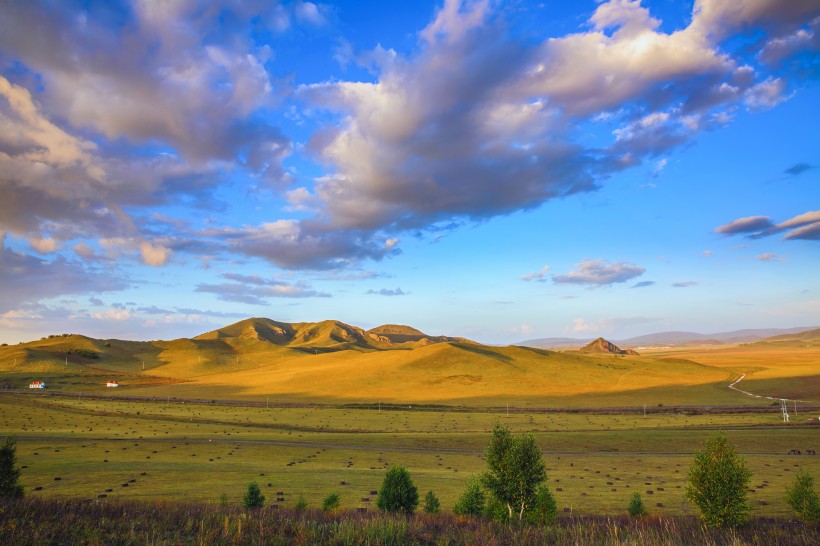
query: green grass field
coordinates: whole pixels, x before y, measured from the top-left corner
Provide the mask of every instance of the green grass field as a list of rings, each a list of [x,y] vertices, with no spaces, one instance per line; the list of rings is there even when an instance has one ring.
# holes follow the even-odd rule
[[[652,511],[672,515],[694,514],[693,508],[684,498],[685,478],[695,450],[717,429],[725,430],[749,463],[753,473],[751,498],[757,515],[788,515],[783,491],[799,466],[820,475],[820,457],[785,455],[790,448],[805,450],[817,439],[818,427],[798,418],[784,425],[778,413],[684,415],[665,413],[605,415],[598,414],[467,411],[443,411],[423,407],[383,410],[323,407],[245,407],[229,405],[83,399],[31,394],[0,394],[0,428],[18,437],[18,459],[23,468],[23,483],[30,495],[139,499],[216,500],[225,492],[232,503],[239,503],[247,483],[256,480],[271,503],[293,505],[300,494],[314,507],[330,492],[339,492],[344,507],[372,507],[386,468],[395,463],[409,468],[420,491],[434,490],[448,510],[463,490],[467,478],[484,471],[483,451],[496,421],[517,433],[532,432],[544,451],[550,483],[561,508],[569,508],[573,514],[622,514],[631,493],[638,490]]]

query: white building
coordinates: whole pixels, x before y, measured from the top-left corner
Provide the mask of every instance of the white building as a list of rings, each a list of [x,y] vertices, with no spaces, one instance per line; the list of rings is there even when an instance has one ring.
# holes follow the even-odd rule
[[[46,388],[46,386],[45,382],[41,381],[35,381],[31,383],[30,382],[29,388],[32,389],[42,389]]]

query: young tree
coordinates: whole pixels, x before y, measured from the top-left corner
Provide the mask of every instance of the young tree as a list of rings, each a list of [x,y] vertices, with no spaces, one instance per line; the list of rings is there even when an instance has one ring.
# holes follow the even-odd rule
[[[473,478],[468,481],[466,490],[458,500],[455,505],[453,510],[455,514],[459,515],[476,516],[483,515],[485,508],[485,494],[481,487],[479,480]]]
[[[639,493],[635,492],[630,499],[627,509],[628,513],[631,517],[636,518],[642,517],[646,515],[647,511]]]
[[[534,499],[532,503],[528,508],[524,515],[525,520],[529,523],[535,525],[551,525],[557,517],[558,512],[557,508],[557,504],[553,496],[549,490],[545,485],[540,485],[536,491]]]
[[[428,491],[425,497],[424,506],[424,512],[430,514],[438,514],[440,511],[440,501],[432,491]]]
[[[804,521],[811,522],[815,522],[820,521],[820,499],[815,491],[813,486],[814,482],[812,475],[801,468],[795,476],[791,486],[786,489],[786,500],[792,508]]]
[[[707,525],[718,527],[736,526],[748,521],[751,507],[747,501],[747,491],[751,476],[744,459],[737,454],[724,432],[718,432],[706,442],[703,450],[698,452],[689,473],[689,482],[686,489],[686,497],[700,509],[702,519]]]
[[[381,511],[390,512],[403,512],[409,514],[413,513],[418,505],[419,499],[418,491],[411,478],[409,473],[406,468],[399,466],[393,466],[387,472],[377,498],[377,506]]]
[[[16,440],[10,436],[5,438],[5,442],[0,449],[0,498],[22,498],[24,494],[23,486],[19,483],[19,479],[21,472],[16,463]]]
[[[306,500],[305,500],[303,495],[300,495],[295,505],[295,510],[298,511],[302,511],[306,510],[308,505]]]
[[[263,506],[265,498],[256,482],[251,482],[248,486],[247,491],[243,498],[243,505],[247,508],[258,508]]]
[[[510,520],[515,514],[520,522],[525,512],[533,503],[537,489],[546,479],[546,471],[541,452],[531,434],[515,438],[510,433],[509,429],[496,424],[490,443],[486,451],[486,455],[489,471],[482,476],[482,483],[507,509]]]
[[[326,512],[335,510],[339,508],[340,504],[340,495],[334,492],[328,495],[323,499],[322,510]]]

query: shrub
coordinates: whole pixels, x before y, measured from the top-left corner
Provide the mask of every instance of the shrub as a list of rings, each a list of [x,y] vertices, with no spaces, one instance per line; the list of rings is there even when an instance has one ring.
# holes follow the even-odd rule
[[[404,467],[398,466],[394,466],[389,469],[386,474],[377,499],[377,506],[381,511],[390,512],[401,512],[409,514],[413,513],[417,506],[419,501],[418,491],[412,480],[408,471]]]
[[[489,445],[486,450],[487,463],[489,471],[482,476],[482,483],[499,501],[507,507],[509,519],[513,518],[515,513],[520,522],[524,514],[534,501],[537,489],[546,479],[546,472],[541,451],[536,445],[534,437],[530,434],[513,438],[508,428],[496,425]]]
[[[425,497],[424,506],[424,512],[430,514],[438,514],[440,511],[440,501],[432,491],[428,491]]]
[[[737,454],[724,432],[718,432],[706,442],[704,449],[696,454],[694,462],[689,472],[689,482],[686,489],[686,497],[700,509],[702,519],[708,526],[727,527],[743,524],[749,519],[751,507],[747,501],[747,492],[751,474],[744,459]]]
[[[16,442],[15,438],[8,436],[0,449],[0,498],[22,498],[24,494],[23,486],[19,483],[19,479],[21,472],[16,463]]]
[[[307,507],[308,506],[307,502],[301,494],[295,505],[295,510],[298,511],[304,511]]]
[[[223,492],[220,496],[219,501],[219,505],[223,507],[224,507],[228,506],[229,502],[228,496],[227,494]]]
[[[243,498],[243,505],[247,508],[258,508],[263,506],[265,498],[256,482],[251,482],[248,486],[247,491]]]
[[[630,499],[627,509],[628,513],[631,517],[636,518],[642,517],[646,515],[647,511],[639,493],[635,492]]]
[[[455,505],[453,510],[455,514],[459,515],[476,516],[483,515],[485,508],[485,494],[481,487],[479,480],[472,479],[468,481],[466,490],[458,500]]]
[[[804,521],[811,522],[815,522],[820,521],[820,499],[814,490],[813,483],[813,476],[801,468],[795,476],[791,486],[786,489],[786,499],[788,503],[792,508]]]
[[[546,486],[542,485],[536,490],[534,500],[524,515],[524,519],[529,523],[535,525],[549,525],[553,523],[557,517],[558,512],[556,502],[552,494]]]
[[[322,506],[322,510],[327,512],[335,510],[339,508],[340,504],[340,495],[334,492],[326,496],[323,500]]]

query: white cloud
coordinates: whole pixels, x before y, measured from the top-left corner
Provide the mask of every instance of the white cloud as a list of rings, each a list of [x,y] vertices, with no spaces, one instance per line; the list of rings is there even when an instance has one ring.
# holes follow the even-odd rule
[[[539,270],[525,275],[521,277],[521,280],[528,281],[534,280],[538,282],[545,282],[545,275],[551,270],[551,266],[545,265]]]
[[[563,275],[553,275],[552,280],[558,284],[576,284],[596,286],[604,286],[627,281],[643,274],[645,269],[639,266],[622,262],[611,263],[601,259],[584,260],[576,264],[578,268]]]
[[[172,253],[170,249],[158,244],[153,244],[147,241],[141,242],[139,247],[143,262],[147,265],[152,266],[161,266],[165,264]]]

